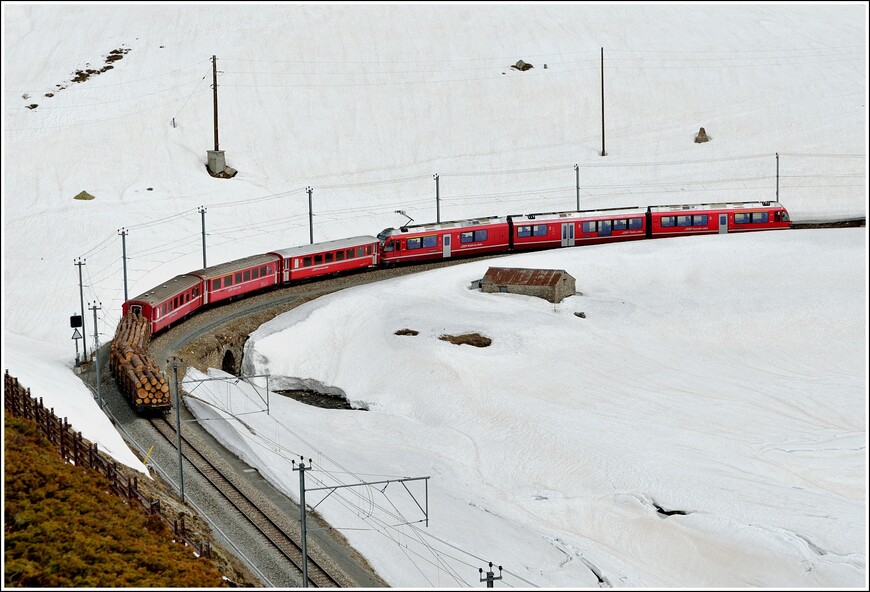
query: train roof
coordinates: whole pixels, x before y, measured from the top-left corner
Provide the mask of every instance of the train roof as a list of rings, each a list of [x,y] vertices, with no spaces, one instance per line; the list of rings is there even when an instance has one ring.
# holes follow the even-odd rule
[[[777,201],[752,201],[750,202],[728,202],[704,204],[693,204],[663,205],[649,206],[650,212],[685,211],[711,210],[749,209],[754,208],[783,207]]]
[[[462,228],[504,223],[508,220],[503,216],[489,216],[463,220],[450,221],[403,226],[398,229],[391,227],[385,229],[377,236],[389,236],[391,232],[408,233],[414,233],[456,228]]]
[[[271,251],[270,253],[278,255],[285,259],[329,251],[339,250],[378,242],[377,237],[366,235],[336,240],[331,241],[300,246]]]
[[[634,215],[644,215],[646,210],[636,206],[631,207],[609,208],[603,208],[592,210],[585,210],[562,212],[534,213],[522,215],[509,216],[515,220],[541,220],[546,221],[567,218],[573,219],[584,218],[591,218],[607,216]]]
[[[203,280],[199,277],[188,274],[184,274],[175,277],[164,283],[135,298],[131,299],[130,302],[142,302],[154,306],[164,302],[198,284]]]
[[[195,275],[205,279],[210,279],[263,264],[276,262],[275,255],[265,254],[259,254],[231,261],[214,266],[190,272],[191,275]]]

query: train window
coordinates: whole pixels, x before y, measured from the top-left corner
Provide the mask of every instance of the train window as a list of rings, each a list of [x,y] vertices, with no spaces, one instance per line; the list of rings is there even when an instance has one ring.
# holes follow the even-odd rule
[[[532,226],[517,226],[517,237],[527,237],[532,236]]]
[[[751,215],[751,219],[752,223],[768,223],[768,212],[753,212]]]
[[[421,238],[417,237],[418,238],[408,238],[406,242],[406,248],[410,250],[417,249],[421,248]]]
[[[250,281],[251,277],[250,271],[249,270],[245,270],[243,274],[244,281]]]
[[[342,251],[337,251],[335,254],[336,257],[336,261],[343,261],[345,258],[345,251],[341,250]]]
[[[624,230],[628,228],[628,223],[627,219],[614,219],[613,222],[613,230]]]
[[[307,256],[303,258],[303,265],[304,267],[308,267],[312,265],[312,258],[311,256]]]
[[[213,279],[211,282],[211,288],[212,290],[216,290],[220,288],[220,286],[221,282],[219,278],[217,279]]]
[[[259,276],[259,267],[252,269],[252,279],[257,279]]]
[[[322,264],[323,262],[323,255],[321,254],[315,254],[314,257],[314,263],[315,265]]]
[[[325,254],[325,263],[329,263],[333,262],[334,258],[334,253],[330,252],[329,252]]]
[[[367,255],[371,255],[372,253],[372,246],[370,245],[366,245],[365,250],[365,254]]]
[[[474,231],[474,240],[475,242],[488,240],[487,239],[488,235],[488,231],[486,230],[476,230],[478,231]]]
[[[261,266],[260,271],[261,276],[266,276],[269,272],[270,271],[267,266]]]
[[[224,277],[223,287],[228,287],[233,285],[233,277],[230,275]]]
[[[708,223],[708,215],[693,215],[693,226],[706,226]]]
[[[346,250],[346,259],[353,259],[354,257],[354,249],[352,248],[350,248]]]
[[[460,242],[463,244],[470,243],[474,241],[474,233],[472,232],[464,232],[460,234]]]
[[[641,218],[632,218],[628,220],[629,225],[629,229],[641,229],[643,226],[643,219]]]
[[[597,221],[588,221],[582,223],[582,231],[588,233],[593,233],[597,232]]]
[[[394,246],[393,241],[388,241],[390,242],[385,243],[383,248],[384,252],[389,252],[393,251]]]
[[[735,213],[734,218],[735,224],[746,224],[750,222],[749,214],[745,213]]]
[[[422,237],[422,246],[425,248],[437,247],[438,239],[437,235],[431,235]]]
[[[663,216],[661,219],[661,226],[664,227],[673,227],[675,224],[675,218],[672,216]]]
[[[234,279],[234,283],[236,283],[237,284],[242,282],[242,273],[240,272],[238,273],[236,273]]]
[[[782,211],[781,216],[783,217],[781,218],[783,222],[788,222],[789,220],[789,216],[787,212],[786,211]]]
[[[692,226],[692,216],[686,215],[676,216],[676,225],[681,227]]]
[[[356,250],[356,257],[360,257],[364,256],[365,252],[365,251],[363,247],[357,247]],[[390,241],[388,244],[390,248],[387,250],[393,250],[397,244],[397,241]]]
[[[535,225],[533,228],[533,236],[546,236],[548,232],[548,228],[547,225]],[[483,236],[485,237],[480,240],[485,240],[487,236]],[[486,233],[486,231],[476,231],[478,232],[482,232]]]

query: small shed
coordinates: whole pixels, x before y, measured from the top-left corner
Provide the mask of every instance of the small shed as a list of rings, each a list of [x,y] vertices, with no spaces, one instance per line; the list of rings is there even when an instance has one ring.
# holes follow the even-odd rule
[[[520,294],[543,298],[553,303],[557,303],[576,292],[576,279],[564,270],[490,267],[481,282],[481,291],[490,293],[497,292]]]

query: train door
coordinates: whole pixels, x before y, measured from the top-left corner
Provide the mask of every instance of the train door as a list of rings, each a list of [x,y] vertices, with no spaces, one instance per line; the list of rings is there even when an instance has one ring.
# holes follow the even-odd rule
[[[728,234],[728,215],[719,213],[719,234]]]
[[[451,236],[449,233],[443,235],[443,257],[448,259],[451,255]]]
[[[604,237],[611,236],[612,220],[600,220],[599,223],[599,228],[598,237]]]
[[[563,223],[562,225],[561,246],[564,247],[571,246],[575,246],[574,227],[574,223]]]

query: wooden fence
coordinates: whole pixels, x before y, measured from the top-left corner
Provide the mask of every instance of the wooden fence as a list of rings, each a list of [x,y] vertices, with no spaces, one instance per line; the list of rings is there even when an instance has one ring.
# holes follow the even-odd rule
[[[37,400],[31,396],[30,389],[25,389],[15,377],[10,376],[7,369],[4,374],[4,408],[12,415],[34,421],[48,439],[58,450],[63,459],[78,467],[85,467],[99,471],[109,480],[112,491],[143,509],[146,514],[158,516],[170,527],[177,540],[195,549],[200,556],[211,558],[210,544],[206,541],[197,544],[188,538],[183,516],[178,520],[170,520],[161,511],[160,499],[151,500],[138,490],[138,477],[126,477],[118,468],[117,463],[109,459],[100,452],[96,443],[91,443],[83,438],[81,432],[74,432],[66,418],[60,419],[54,414],[54,409],[45,409],[41,397]]]

